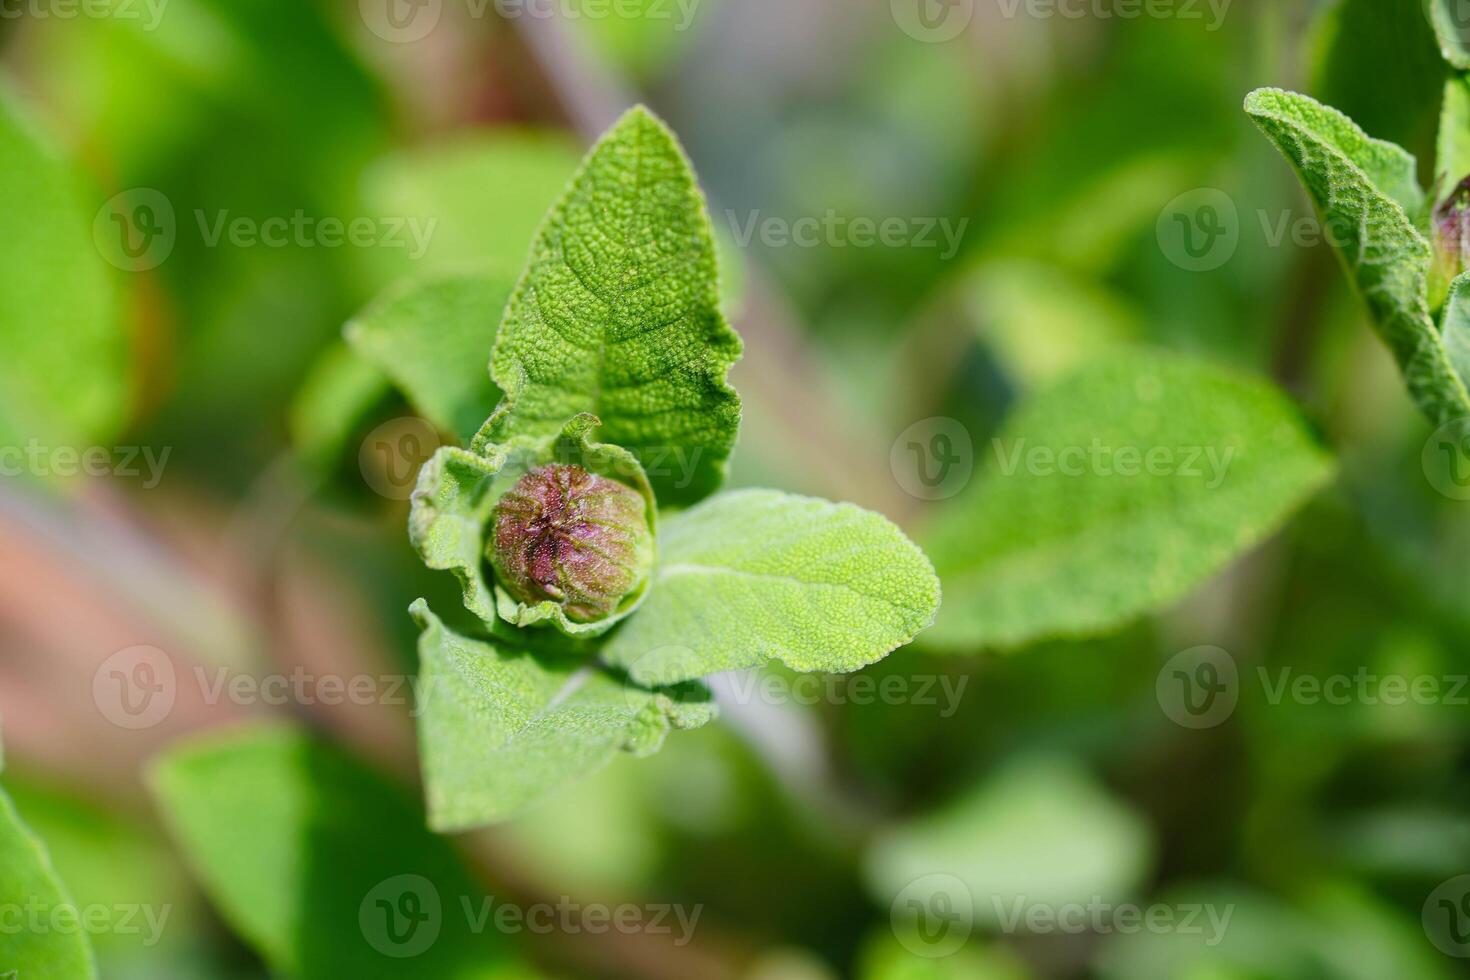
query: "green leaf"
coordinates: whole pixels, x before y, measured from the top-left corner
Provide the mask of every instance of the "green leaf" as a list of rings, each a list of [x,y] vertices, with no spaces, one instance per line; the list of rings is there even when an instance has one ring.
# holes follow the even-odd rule
[[[119,428],[127,409],[125,352],[112,283],[93,237],[93,213],[83,207],[71,172],[4,89],[0,87],[0,212],[4,212],[6,232],[0,239],[0,435],[0,444],[15,444],[33,437],[49,443],[77,445],[108,437]]]
[[[459,434],[467,443],[495,409],[501,394],[489,377],[489,359],[498,325],[513,286],[508,278],[484,272],[453,275],[436,275],[402,283],[378,299],[344,328],[347,341],[361,358],[386,374],[424,417],[444,431]]]
[[[939,603],[939,585],[927,557],[888,519],[854,506],[764,490],[747,490],[723,494],[663,521],[653,581],[642,609],[611,636],[603,652],[609,662],[628,668],[633,679],[644,683],[665,684],[763,664],[774,657],[797,671],[850,672],[877,661],[908,642],[932,622]]]
[[[1445,344],[1451,363],[1461,379],[1470,385],[1470,272],[1459,277],[1453,282],[1443,315],[1441,327]]]
[[[1431,318],[1429,293],[1431,246],[1411,220],[1424,208],[1424,196],[1415,183],[1413,158],[1400,148],[1369,138],[1345,116],[1306,97],[1274,89],[1258,89],[1244,103],[1253,120],[1291,162],[1339,242],[1339,254],[1368,305],[1378,331],[1393,352],[1417,405],[1436,424],[1470,414],[1470,393],[1451,368],[1441,337]]]
[[[1456,74],[1445,82],[1436,155],[1436,176],[1444,181],[1440,189],[1441,196],[1446,196],[1457,184],[1470,175],[1470,80]]]
[[[92,949],[81,927],[79,911],[56,874],[44,845],[23,824],[10,797],[0,789],[0,901],[0,909],[10,910],[6,923],[11,927],[0,929],[0,975],[9,970],[28,980],[86,980],[97,975]],[[33,916],[49,926],[40,929],[27,927]],[[14,928],[16,914],[23,917],[19,930]]]
[[[973,903],[973,922],[995,928],[1036,906],[1058,910],[1067,905],[1113,904],[1128,899],[1150,869],[1153,847],[1147,822],[1108,792],[1085,769],[1067,758],[1040,757],[1017,760],[941,810],[889,829],[876,837],[864,864],[873,897],[886,906],[901,894],[929,907],[928,897],[960,881]]]
[[[1437,38],[1442,56],[1453,67],[1462,71],[1470,70],[1470,14],[1459,0],[1424,0],[1430,22]]]
[[[413,264],[423,274],[461,271],[470,268],[518,270],[524,265],[534,234],[578,167],[580,154],[574,141],[562,132],[534,130],[496,129],[473,132],[386,156],[367,171],[363,178],[363,195],[372,212],[396,220],[416,219],[423,228],[432,223],[433,232],[427,252]],[[476,355],[481,364],[488,362],[489,349]]]
[[[358,356],[344,343],[338,342],[327,348],[316,360],[292,402],[289,423],[292,445],[309,464],[319,469],[330,467],[341,457],[358,424],[391,389],[391,382],[381,371]]]
[[[541,229],[498,335],[491,373],[511,403],[510,432],[535,436],[551,435],[576,413],[591,413],[603,420],[605,440],[629,449],[644,463],[662,506],[692,504],[720,487],[739,426],[740,403],[725,377],[740,353],[740,342],[720,311],[715,253],[705,204],[688,162],[673,135],[645,109],[635,107],[598,143]]]
[[[488,526],[496,503],[527,471],[552,462],[576,464],[595,474],[607,476],[637,490],[647,500],[649,527],[657,532],[657,513],[652,491],[636,459],[623,447],[593,442],[590,437],[599,420],[589,415],[580,415],[567,422],[556,435],[544,438],[516,436],[503,443],[493,442],[507,413],[500,411],[489,420],[469,451],[443,446],[422,468],[412,499],[409,526],[409,539],[429,568],[452,571],[462,584],[464,605],[492,629],[498,617],[518,627],[550,622],[565,634],[593,636],[604,632],[638,607],[646,593],[648,582],[625,597],[615,616],[589,623],[571,621],[559,604],[547,600],[532,606],[519,602],[498,586],[492,592],[485,576]]]
[[[505,820],[541,801],[564,783],[601,768],[621,750],[644,756],[658,750],[669,730],[700,727],[714,716],[708,692],[697,683],[656,690],[642,688],[601,669],[576,652],[529,649],[539,637],[523,634],[475,640],[448,629],[421,599],[410,610],[422,629],[419,645],[421,672],[420,746],[431,826],[440,831],[453,831]]]
[[[414,802],[338,750],[292,726],[271,724],[206,736],[171,749],[152,766],[151,785],[172,830],[220,912],[276,973],[302,978],[400,978],[405,975],[476,979],[505,976],[513,966],[493,930],[475,936],[460,903],[482,901],[483,893],[467,875],[449,843],[429,833]]]
[[[1045,637],[1087,635],[1111,629],[1176,601],[1279,526],[1304,500],[1327,482],[1334,468],[1287,400],[1271,386],[1202,363],[1142,350],[1107,357],[1023,403],[993,442],[991,464],[977,485],[949,502],[922,539],[944,583],[947,602],[927,642],[949,650],[1019,646]]]

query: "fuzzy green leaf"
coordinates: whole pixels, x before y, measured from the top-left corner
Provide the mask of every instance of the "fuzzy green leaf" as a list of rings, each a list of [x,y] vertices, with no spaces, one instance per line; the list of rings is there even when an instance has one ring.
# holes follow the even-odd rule
[[[588,412],[604,420],[603,439],[631,450],[643,462],[662,504],[689,504],[706,496],[722,484],[738,428],[741,404],[725,377],[740,353],[740,341],[721,314],[715,254],[708,216],[691,168],[672,133],[644,109],[630,111],[593,150],[541,230],[501,326],[492,364],[493,376],[512,404],[511,432],[535,436],[552,435],[571,416]]]
[[[1414,159],[1400,148],[1369,138],[1344,115],[1303,96],[1274,89],[1261,89],[1248,96],[1245,110],[1292,164],[1338,240],[1339,254],[1369,307],[1377,329],[1394,354],[1417,405],[1436,424],[1470,414],[1470,393],[1453,371],[1439,333],[1431,317],[1429,293],[1431,246],[1413,222],[1424,206],[1424,197],[1414,182]]]
[[[762,664],[774,658],[799,671],[851,672],[876,661],[909,641],[932,622],[939,602],[939,584],[927,558],[888,519],[857,507],[761,489],[723,494],[663,521],[653,582],[642,609],[610,637],[604,656],[643,683],[665,684]]]
[[[621,750],[644,756],[658,750],[669,730],[700,727],[714,716],[708,692],[697,683],[655,690],[639,687],[592,664],[577,652],[532,651],[526,647],[538,638],[532,635],[474,639],[449,630],[420,599],[411,610],[422,629],[419,645],[421,665],[420,747],[431,825],[439,831],[453,831],[505,820],[538,802],[569,781],[601,768]]]
[[[456,433],[468,442],[495,408],[502,395],[489,377],[488,363],[497,328],[512,288],[509,278],[486,273],[469,273],[454,275],[439,275],[405,282],[381,297],[345,327],[345,336],[355,353],[390,377],[419,412],[443,431]]]
[[[1134,351],[1101,360],[1022,404],[992,444],[990,465],[975,487],[950,502],[923,539],[945,586],[946,606],[925,642],[965,652],[981,647],[1014,647],[1046,637],[1086,635],[1105,631],[1177,600],[1263,538],[1331,477],[1333,466],[1289,402],[1268,385],[1217,368],[1162,354]]]
[[[97,975],[91,946],[80,926],[80,914],[53,869],[50,858],[40,841],[24,826],[9,796],[0,790],[0,909],[13,910],[8,919],[12,926],[18,921],[22,928],[0,928],[0,976],[9,971],[26,980],[87,980]],[[56,928],[31,929],[25,926],[32,909],[47,923],[56,923]]]
[[[492,417],[469,451],[444,446],[423,466],[411,501],[409,539],[429,568],[450,571],[460,580],[465,606],[491,628],[498,617],[518,627],[549,622],[568,635],[597,635],[607,630],[641,603],[648,583],[626,596],[614,616],[588,623],[570,621],[561,606],[548,600],[528,606],[486,581],[486,541],[495,504],[528,470],[552,462],[576,464],[595,474],[607,476],[637,490],[647,501],[649,526],[656,531],[657,521],[653,492],[636,459],[623,447],[593,442],[591,436],[599,421],[591,415],[576,416],[549,438],[516,436],[501,444],[491,441],[505,415],[502,410]]]
[[[203,737],[170,750],[153,766],[150,783],[173,832],[220,912],[276,973],[299,978],[400,978],[406,975],[476,980],[510,976],[514,966],[493,930],[475,936],[460,903],[483,901],[483,893],[467,875],[450,844],[425,830],[422,813],[412,801],[337,749],[290,726],[272,724]]]
[[[5,234],[0,237],[0,427],[0,444],[13,444],[34,437],[61,445],[109,437],[121,424],[127,405],[124,341],[117,314],[113,286],[93,235],[93,213],[83,207],[70,171],[11,100],[7,92],[0,89],[0,213],[5,214]],[[97,234],[112,233],[111,226],[99,226]]]
[[[1450,361],[1460,378],[1470,386],[1470,272],[1457,278],[1452,285],[1442,318],[1441,328]]]

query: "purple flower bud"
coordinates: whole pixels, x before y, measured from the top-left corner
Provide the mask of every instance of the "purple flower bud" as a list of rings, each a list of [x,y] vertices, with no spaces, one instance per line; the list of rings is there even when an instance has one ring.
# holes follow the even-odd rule
[[[1450,282],[1470,268],[1470,177],[1466,177],[1445,200],[1436,207],[1434,214],[1436,237],[1435,293],[1447,293]]]
[[[622,600],[644,582],[652,563],[652,537],[645,498],[628,486],[575,465],[552,464],[529,471],[495,505],[489,555],[499,583],[514,599],[531,605],[548,600],[560,604],[569,620],[585,623],[601,620],[616,612]]]

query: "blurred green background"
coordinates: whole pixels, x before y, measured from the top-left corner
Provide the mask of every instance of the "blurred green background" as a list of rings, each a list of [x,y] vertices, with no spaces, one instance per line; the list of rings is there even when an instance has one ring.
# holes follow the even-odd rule
[[[727,308],[748,349],[732,377],[747,404],[734,481],[859,501],[919,534],[942,504],[909,494],[890,449],[916,422],[952,418],[971,434],[978,464],[1015,400],[1104,352],[1134,343],[1182,351],[1276,380],[1340,458],[1340,476],[1278,535],[1169,609],[1105,637],[954,656],[907,647],[867,671],[933,697],[862,698],[843,680],[676,737],[652,760],[621,759],[527,818],[453,844],[480,888],[524,902],[674,903],[703,909],[692,939],[520,933],[484,941],[544,976],[1201,980],[1441,978],[1466,972],[1433,944],[1421,919],[1432,891],[1470,868],[1470,689],[1432,704],[1311,703],[1275,697],[1257,674],[1460,676],[1470,673],[1470,505],[1436,493],[1419,463],[1427,432],[1328,248],[1280,233],[1314,214],[1291,173],[1239,109],[1247,90],[1269,84],[1311,93],[1430,161],[1443,67],[1417,0],[1169,4],[1171,16],[1117,16],[1118,4],[1062,4],[1084,16],[1039,15],[1032,3],[883,0],[653,0],[516,5],[352,0],[114,0],[83,11],[56,0],[0,8],[4,99],[75,171],[78,233],[92,236],[106,272],[60,270],[80,322],[110,324],[99,338],[19,306],[14,345],[48,345],[71,408],[35,421],[51,440],[169,451],[160,478],[2,480],[0,497],[0,713],[5,718],[6,784],[79,902],[172,909],[157,942],[126,933],[94,937],[103,978],[266,977],[259,941],[208,900],[162,824],[141,777],[145,761],[180,736],[257,716],[298,718],[405,788],[414,782],[412,723],[406,706],[220,705],[183,697],[165,721],[134,732],[98,715],[91,678],[114,650],[151,643],[183,662],[244,672],[386,673],[413,665],[412,597],[454,597],[407,547],[400,464],[369,449],[379,426],[414,414],[341,340],[344,323],[405,276],[485,266],[518,270],[536,226],[594,135],[632,101],[647,101],[682,138],[704,185],[722,248]],[[1227,649],[1245,680],[1229,719],[1200,731],[1172,723],[1156,690],[1169,658],[1203,644]],[[1204,187],[1222,190],[1237,208],[1238,246],[1219,266],[1196,272],[1173,260],[1164,233],[1171,202]],[[1195,927],[1119,928],[1117,908],[1198,910]],[[1017,925],[1014,903],[1089,910],[1081,928]],[[903,219],[902,241],[855,242],[853,220]],[[771,231],[813,218],[848,231],[800,244]],[[311,227],[270,242],[230,233],[235,220]],[[372,828],[414,822],[364,803],[353,819]],[[366,228],[362,242],[328,245],[322,221]],[[934,897],[957,881],[974,897],[968,914]],[[965,923],[959,949],[943,948],[952,911]],[[384,829],[363,846],[391,850],[400,838]],[[0,225],[17,236],[28,215],[6,214]],[[31,384],[0,365],[0,387]],[[162,224],[142,238],[143,205]]]

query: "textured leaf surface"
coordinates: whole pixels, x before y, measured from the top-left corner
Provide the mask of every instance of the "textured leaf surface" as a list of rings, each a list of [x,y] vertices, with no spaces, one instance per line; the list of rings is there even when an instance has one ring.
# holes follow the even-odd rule
[[[1442,318],[1442,330],[1445,344],[1450,360],[1458,375],[1466,384],[1470,386],[1470,273],[1456,279],[1452,285]]]
[[[493,376],[513,404],[512,431],[532,435],[550,435],[576,413],[592,413],[604,421],[603,439],[631,450],[644,462],[662,505],[692,503],[714,491],[722,483],[739,425],[740,405],[725,376],[740,353],[740,342],[720,311],[715,254],[705,205],[690,167],[673,135],[646,110],[636,109],[625,116],[593,150],[541,230],[501,326],[493,361]],[[691,468],[667,465],[671,457]]]
[[[644,683],[669,683],[762,664],[774,658],[799,671],[851,672],[876,661],[908,642],[932,622],[939,602],[939,585],[927,558],[888,519],[857,507],[765,490],[748,490],[723,494],[663,521],[653,581],[643,607],[609,638],[604,656]]]
[[[949,502],[922,539],[944,583],[947,602],[926,642],[963,651],[989,646],[1012,647],[1046,637],[1098,633],[1177,600],[1269,533],[1332,475],[1332,465],[1286,399],[1270,386],[1213,367],[1160,354],[1138,351],[1108,357],[1022,404],[989,448],[986,471],[971,489]]]
[[[384,295],[345,327],[345,336],[355,353],[390,377],[419,412],[443,431],[456,433],[468,443],[495,408],[502,395],[489,377],[489,360],[498,325],[513,286],[508,277],[479,273],[436,276],[410,281]]]
[[[488,422],[469,450],[444,446],[423,466],[412,499],[409,527],[410,540],[430,569],[451,571],[461,582],[464,605],[491,628],[498,617],[519,627],[549,622],[568,635],[599,635],[635,609],[642,600],[647,584],[625,597],[614,615],[592,623],[572,622],[558,603],[547,601],[534,604],[521,603],[487,579],[486,542],[495,503],[530,469],[552,462],[577,464],[593,473],[608,476],[638,491],[647,501],[649,526],[656,531],[657,521],[653,492],[636,459],[623,447],[594,442],[590,437],[599,422],[593,416],[581,415],[569,420],[556,435],[544,438],[516,436],[501,444],[492,441],[505,414],[501,411]]]
[[[217,908],[277,973],[302,978],[400,978],[405,975],[462,978],[504,977],[511,967],[493,929],[477,936],[471,932],[460,902],[478,903],[484,895],[464,872],[451,846],[424,829],[422,813],[411,801],[338,750],[293,727],[270,724],[207,737],[168,751],[152,768],[152,788],[176,836]]]
[[[0,974],[14,970],[19,978],[42,980],[84,980],[97,976],[89,942],[80,930],[77,910],[56,874],[45,848],[22,822],[9,796],[0,790],[0,908],[11,910],[5,929],[0,929]],[[39,910],[47,922],[58,922],[58,928],[34,929],[25,927],[23,917],[29,909]],[[19,920],[21,928],[14,928]]]
[[[32,129],[5,91],[0,89],[0,210],[5,216],[5,234],[0,237],[0,435],[0,444],[22,442],[31,437],[72,445],[108,436],[121,422],[126,409],[125,354],[112,285],[92,233],[92,213],[82,207],[69,170]]]
[[[658,750],[669,730],[699,727],[714,715],[707,691],[697,683],[655,691],[636,686],[590,663],[584,655],[526,650],[535,636],[472,639],[449,630],[420,599],[411,610],[422,629],[420,641],[422,708],[420,716],[420,746],[432,827],[446,832],[504,820],[539,802],[566,782],[599,769],[621,750],[644,756]]]
[[[1431,317],[1428,294],[1431,247],[1410,218],[1423,208],[1423,195],[1414,183],[1414,159],[1400,148],[1369,138],[1344,115],[1303,96],[1272,89],[1254,91],[1246,100],[1247,113],[1293,165],[1338,241],[1338,252],[1367,303],[1378,330],[1391,349],[1419,408],[1436,424],[1470,413],[1470,394],[1452,370],[1443,343]]]

